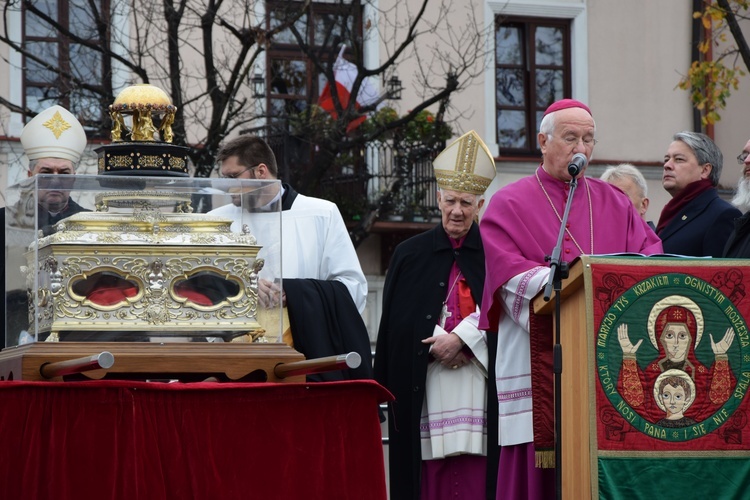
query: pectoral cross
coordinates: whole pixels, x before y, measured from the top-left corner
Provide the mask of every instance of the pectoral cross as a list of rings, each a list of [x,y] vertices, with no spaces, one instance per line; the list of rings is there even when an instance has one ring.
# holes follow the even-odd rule
[[[439,318],[439,322],[440,326],[444,329],[447,318],[451,317],[452,313],[448,311],[447,305],[445,302],[442,307],[441,312]]]

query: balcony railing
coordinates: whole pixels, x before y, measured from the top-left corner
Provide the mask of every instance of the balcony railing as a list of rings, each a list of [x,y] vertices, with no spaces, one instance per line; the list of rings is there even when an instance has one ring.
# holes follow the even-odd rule
[[[348,222],[359,220],[367,213],[378,208],[378,221],[437,222],[440,216],[437,203],[437,185],[433,174],[432,161],[443,148],[443,143],[433,147],[422,143],[404,142],[386,140],[371,142],[360,148],[340,154],[326,173],[321,183],[320,192],[307,194],[320,196],[335,202]],[[294,179],[295,175],[312,165],[315,153],[314,148],[307,147],[297,138],[285,134],[266,137],[276,156],[281,178]]]

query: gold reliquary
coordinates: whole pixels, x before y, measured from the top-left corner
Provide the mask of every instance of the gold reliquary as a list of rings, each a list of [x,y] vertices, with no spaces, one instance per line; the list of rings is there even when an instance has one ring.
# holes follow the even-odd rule
[[[6,216],[6,346],[38,341],[162,341],[177,340],[222,342],[276,339],[282,324],[281,304],[265,302],[259,295],[259,282],[276,283],[280,282],[281,220],[279,204],[273,202],[280,189],[279,181],[147,177],[37,175],[9,189]]]

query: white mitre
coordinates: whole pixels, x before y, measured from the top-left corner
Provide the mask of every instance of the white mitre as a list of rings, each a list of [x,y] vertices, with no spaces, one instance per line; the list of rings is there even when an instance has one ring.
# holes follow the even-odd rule
[[[42,158],[56,158],[70,160],[75,164],[80,160],[87,143],[85,131],[74,115],[64,108],[58,105],[54,105],[38,114],[24,127],[20,139],[26,154],[30,161]]]

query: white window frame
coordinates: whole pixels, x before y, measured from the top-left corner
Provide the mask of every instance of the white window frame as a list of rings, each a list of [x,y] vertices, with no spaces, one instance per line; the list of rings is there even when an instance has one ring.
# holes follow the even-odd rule
[[[587,9],[584,1],[576,2],[542,2],[531,0],[510,0],[504,1],[490,0],[485,2],[485,18],[488,26],[494,26],[495,18],[499,15],[565,19],[571,20],[571,75],[572,97],[587,103],[589,89],[588,82],[588,48]],[[496,85],[495,64],[487,64],[485,72],[485,83],[484,88],[486,109],[492,111],[485,114],[485,137],[494,139],[486,144],[495,156],[499,156],[499,146],[496,141],[497,133],[497,116],[495,103],[496,95]],[[494,29],[492,35],[488,37],[488,52],[494,60],[495,48]]]

